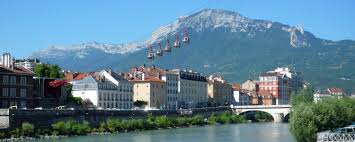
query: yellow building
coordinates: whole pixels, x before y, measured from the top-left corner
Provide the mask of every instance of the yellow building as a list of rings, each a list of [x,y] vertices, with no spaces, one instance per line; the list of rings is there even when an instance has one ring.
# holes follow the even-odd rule
[[[147,107],[154,109],[165,109],[167,106],[167,95],[166,90],[165,81],[155,77],[151,78],[146,78],[142,80],[132,80],[133,84],[134,82],[133,92],[134,90],[133,100],[136,101],[144,101],[148,103]]]
[[[227,83],[224,79],[220,77],[210,76],[208,79],[208,102],[210,106],[222,106],[232,104],[234,104],[233,96],[233,92],[232,85]]]

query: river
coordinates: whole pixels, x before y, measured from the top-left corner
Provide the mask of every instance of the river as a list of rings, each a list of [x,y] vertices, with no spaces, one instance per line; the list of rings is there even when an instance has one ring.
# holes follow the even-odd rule
[[[187,128],[169,129],[161,130],[157,130],[134,132],[121,133],[117,134],[101,135],[79,136],[75,137],[62,138],[56,139],[37,140],[29,141],[27,142],[45,142],[49,141],[54,142],[293,142],[295,141],[289,130],[289,127],[287,123],[252,123],[250,124],[238,124],[228,125],[210,126]]]

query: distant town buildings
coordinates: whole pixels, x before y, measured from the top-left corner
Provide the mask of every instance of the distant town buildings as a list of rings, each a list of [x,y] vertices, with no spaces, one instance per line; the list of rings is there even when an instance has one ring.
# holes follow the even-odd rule
[[[332,87],[332,88],[323,89],[319,90],[316,90],[313,96],[314,97],[314,101],[317,102],[323,99],[323,98],[332,97],[339,98],[343,98],[345,95],[345,91],[344,93],[343,89],[339,88]]]
[[[16,66],[20,66],[30,70],[33,71],[34,71],[36,65],[39,64],[40,64],[40,60],[38,59],[17,59],[14,61]]]
[[[64,71],[65,78],[56,78],[34,77],[33,69],[39,61],[30,59],[16,60],[8,53],[4,53],[0,59],[0,93],[0,108],[7,108],[11,106],[16,106],[21,108],[40,107],[55,107],[63,104],[67,98],[67,91],[68,83],[72,85],[72,96],[81,98],[85,103],[85,107],[90,106],[105,109],[132,109],[134,102],[147,102],[148,109],[166,109],[171,110],[180,109],[197,108],[211,106],[248,105],[278,105],[289,104],[290,97],[291,93],[302,89],[305,85],[300,73],[288,68],[276,68],[275,70],[262,73],[259,75],[258,80],[249,79],[240,84],[230,84],[220,76],[211,75],[207,77],[197,72],[191,70],[173,69],[171,70],[161,69],[154,66],[143,66],[133,67],[129,72],[117,74],[110,69],[94,72],[86,72],[88,73]],[[314,95],[314,100],[318,101],[325,97],[335,97],[340,98],[346,95],[342,89],[333,87],[322,90],[317,90]]]
[[[243,91],[242,92],[241,85],[239,84],[233,84],[232,87],[233,91],[233,95],[234,101],[233,105],[250,105],[251,103],[251,96],[247,93]]]
[[[93,106],[106,109],[131,109],[133,106],[133,84],[121,76],[113,72],[109,69],[110,70],[103,70],[87,77],[73,84],[73,89],[72,93],[74,97],[78,97],[82,98],[85,102],[91,102]]]

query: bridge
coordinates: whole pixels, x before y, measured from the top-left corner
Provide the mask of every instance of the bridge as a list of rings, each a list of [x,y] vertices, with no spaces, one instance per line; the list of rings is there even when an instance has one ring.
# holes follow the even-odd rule
[[[283,122],[285,117],[289,115],[291,111],[292,107],[291,105],[250,105],[248,106],[231,106],[232,109],[234,113],[239,114],[237,115],[242,114],[248,112],[258,111],[265,112],[269,114],[273,117],[274,122]]]

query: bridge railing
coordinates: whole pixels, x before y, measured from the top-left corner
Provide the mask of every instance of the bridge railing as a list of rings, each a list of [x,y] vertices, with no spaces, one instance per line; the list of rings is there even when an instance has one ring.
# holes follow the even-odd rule
[[[355,140],[355,133],[342,133],[326,132],[319,132],[321,133],[317,133],[317,142],[336,142],[334,141],[339,142],[354,142]]]
[[[293,106],[289,105],[245,105],[243,106],[234,106],[231,108],[237,108],[235,109],[242,108],[290,108]]]

